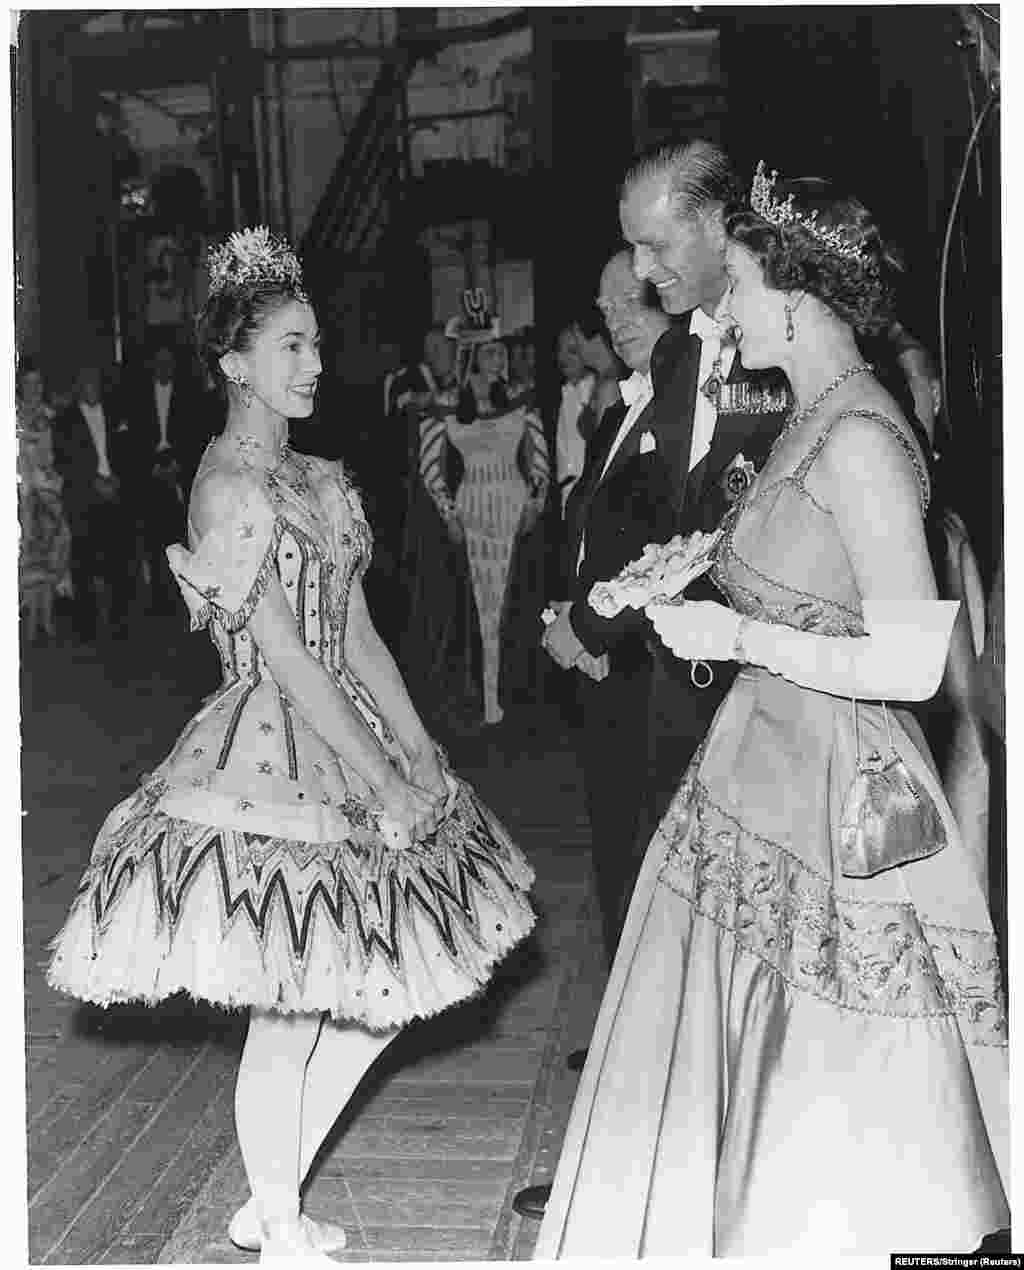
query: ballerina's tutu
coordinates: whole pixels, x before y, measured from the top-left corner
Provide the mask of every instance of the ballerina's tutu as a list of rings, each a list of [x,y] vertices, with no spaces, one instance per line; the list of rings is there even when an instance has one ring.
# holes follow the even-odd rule
[[[400,746],[343,655],[348,596],[353,578],[367,566],[370,538],[359,500],[337,465],[294,454],[290,475],[267,473],[242,484],[233,516],[192,550],[168,551],[197,628],[207,625],[224,667],[223,683],[188,724],[167,758],[133,795],[113,809],[100,831],[66,923],[54,941],[48,979],[52,987],[100,1005],[123,1001],[157,1002],[180,991],[225,1007],[255,1007],[286,1012],[323,1012],[382,1030],[431,1015],[482,990],[499,959],[528,934],[536,921],[526,895],[535,873],[500,823],[467,783],[449,774],[448,814],[429,839],[402,847],[375,805],[371,791],[289,704],[244,625],[275,572],[294,611],[305,642],[399,768],[406,762]]]

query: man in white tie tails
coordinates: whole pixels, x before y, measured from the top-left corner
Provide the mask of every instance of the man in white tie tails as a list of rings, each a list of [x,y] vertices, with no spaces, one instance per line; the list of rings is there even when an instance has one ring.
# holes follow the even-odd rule
[[[737,669],[734,664],[717,662],[713,674],[702,662],[691,666],[673,657],[651,630],[644,613],[627,609],[614,619],[601,618],[586,601],[593,583],[610,579],[651,542],[666,542],[675,534],[716,528],[737,490],[733,477],[761,466],[785,418],[791,398],[781,373],[745,372],[715,319],[726,295],[724,205],[740,188],[727,156],[713,143],[699,141],[664,149],[635,163],[624,179],[619,202],[623,235],[633,250],[615,258],[605,271],[630,263],[634,284],[651,285],[670,321],[648,354],[651,370],[623,392],[643,404],[626,429],[623,417],[600,426],[592,447],[595,459],[602,434],[607,447],[593,491],[586,472],[580,482],[583,542],[573,600],[545,630],[544,646],[558,663],[601,675],[614,659],[634,658],[628,676],[621,670],[620,689],[602,699],[606,723],[599,727],[596,706],[585,715],[584,758],[594,861],[608,955],[613,958],[642,856]],[[541,1216],[548,1188],[537,1186],[517,1196],[517,1212]],[[630,346],[610,327],[618,354],[632,367]],[[701,579],[686,593],[697,598],[712,583]]]
[[[764,462],[792,404],[788,383],[780,371],[745,371],[730,338],[715,319],[724,311],[727,297],[723,208],[739,186],[728,157],[711,142],[698,141],[666,148],[636,162],[624,177],[619,212],[624,236],[631,245],[634,274],[655,286],[663,310],[678,318],[653,351],[652,368],[655,404],[651,428],[669,475],[672,505],[666,529],[655,541],[717,528],[729,507]],[[652,638],[653,663],[648,720],[648,773],[645,799],[634,844],[637,866],[736,672],[735,663],[684,663],[670,655],[657,638]],[[686,591],[689,598],[720,598],[709,578],[700,579]],[[595,651],[584,623],[575,628],[589,651]],[[631,620],[646,629],[646,618],[629,610]]]
[[[628,609],[613,620],[600,617],[586,601],[593,583],[610,579],[651,542],[665,542],[675,534],[715,528],[727,508],[734,467],[742,474],[762,463],[785,417],[790,398],[782,375],[744,372],[715,318],[725,301],[723,206],[736,186],[728,158],[711,143],[696,142],[640,160],[625,177],[619,210],[624,233],[634,250],[616,255],[603,272],[600,299],[616,352],[635,373],[621,387],[626,414],[607,412],[595,436],[578,499],[570,503],[570,562],[577,566],[573,600],[545,630],[544,647],[561,666],[574,666],[595,678],[607,673],[613,660],[630,665],[629,688],[600,695],[608,722],[602,727],[586,717],[584,766],[591,799],[595,867],[609,957],[613,957],[638,861],[732,677],[720,664],[713,680],[703,663],[691,668],[665,652],[642,613]],[[642,294],[649,285],[663,309],[653,325]]]
[[[78,372],[75,401],[62,412],[55,423],[53,437],[55,466],[63,481],[62,501],[72,536],[71,570],[74,599],[73,620],[75,635],[81,642],[91,642],[97,634],[97,618],[113,633],[119,634],[130,599],[130,527],[124,509],[124,485],[130,466],[127,438],[127,427],[113,399],[103,393],[103,376],[97,367],[85,366]]]
[[[176,351],[167,344],[158,344],[146,370],[135,385],[126,410],[132,435],[135,475],[127,492],[144,536],[151,595],[151,611],[157,615],[175,612],[178,591],[166,563],[165,548],[185,535],[187,500],[194,474],[210,434],[209,418],[197,387],[179,365]]]

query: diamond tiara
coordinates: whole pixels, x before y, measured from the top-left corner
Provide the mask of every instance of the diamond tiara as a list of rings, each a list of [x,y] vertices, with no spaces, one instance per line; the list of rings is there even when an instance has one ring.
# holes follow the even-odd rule
[[[210,278],[210,294],[214,296],[225,289],[263,283],[279,283],[293,288],[298,297],[305,298],[301,265],[293,249],[285,239],[272,235],[267,227],[262,226],[233,232],[224,243],[211,249],[208,258]]]
[[[753,210],[764,219],[777,227],[799,226],[833,253],[845,259],[852,259],[866,264],[870,258],[861,245],[850,242],[843,230],[836,228],[825,228],[817,224],[818,212],[802,213],[793,208],[794,197],[792,193],[784,200],[774,198],[773,191],[778,175],[777,169],[768,176],[765,171],[765,162],[760,160],[756,169],[751,189],[750,204]]]

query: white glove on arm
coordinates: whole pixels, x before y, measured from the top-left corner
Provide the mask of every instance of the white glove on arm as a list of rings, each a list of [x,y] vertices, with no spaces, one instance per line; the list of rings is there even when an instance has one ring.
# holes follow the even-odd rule
[[[746,618],[723,605],[707,602],[647,606],[646,612],[663,643],[680,658],[706,661],[729,660],[760,666],[800,686],[839,696],[876,700],[924,701],[935,695],[941,682],[959,601],[863,601],[864,637],[829,637],[794,629],[787,626]]]

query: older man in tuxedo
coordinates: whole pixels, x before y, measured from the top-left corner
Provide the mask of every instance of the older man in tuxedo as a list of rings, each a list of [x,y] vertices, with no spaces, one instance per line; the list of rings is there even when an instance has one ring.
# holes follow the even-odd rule
[[[544,647],[562,667],[574,666],[581,674],[579,690],[582,709],[581,752],[591,830],[591,850],[607,951],[611,958],[617,942],[623,894],[632,882],[630,849],[645,788],[648,699],[652,661],[643,629],[633,621],[604,622],[586,603],[593,582],[612,576],[650,542],[669,535],[671,495],[664,466],[643,439],[648,437],[654,410],[650,366],[653,349],[670,325],[649,287],[634,276],[629,252],[620,252],[608,262],[601,277],[598,301],[614,350],[632,374],[620,384],[621,400],[605,409],[589,444],[583,471],[566,504],[567,549],[566,574],[571,580],[570,598],[544,635]]]

